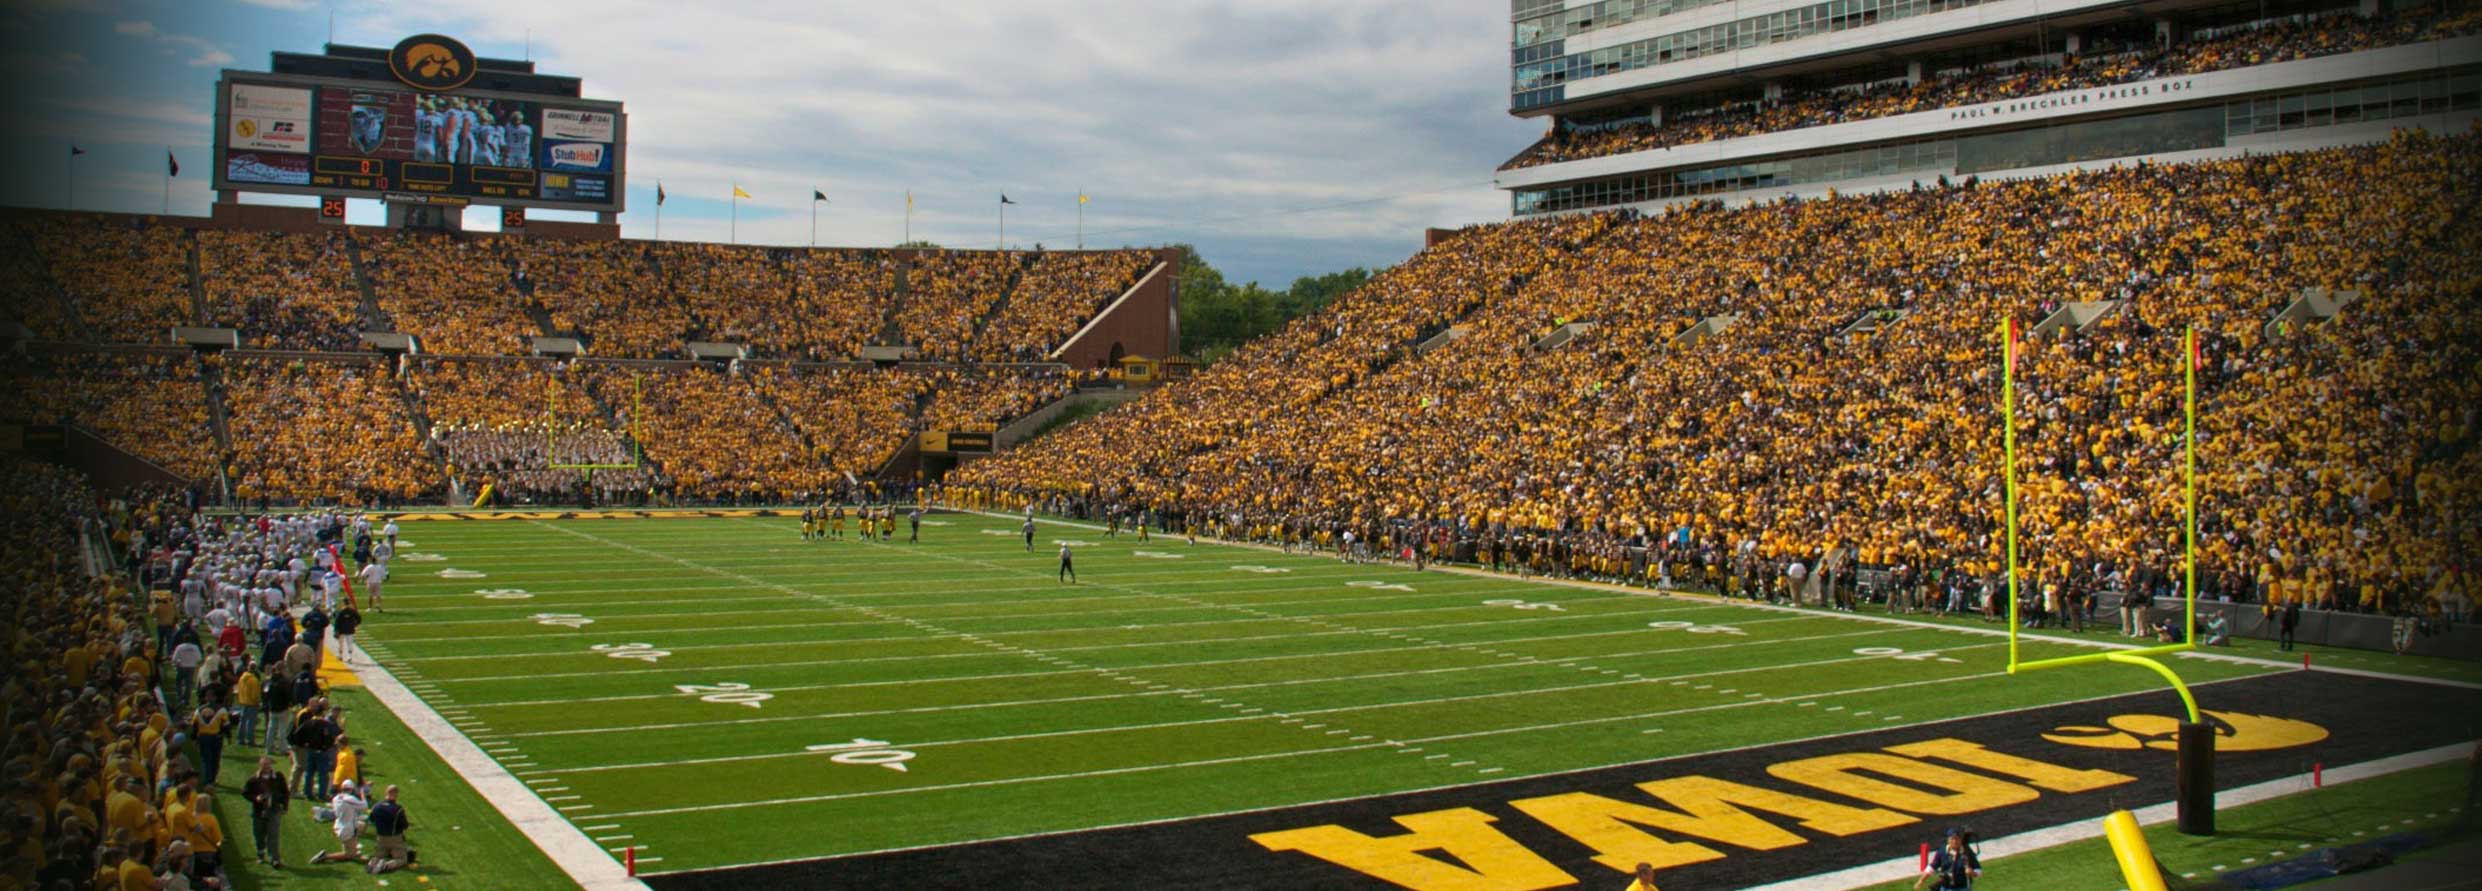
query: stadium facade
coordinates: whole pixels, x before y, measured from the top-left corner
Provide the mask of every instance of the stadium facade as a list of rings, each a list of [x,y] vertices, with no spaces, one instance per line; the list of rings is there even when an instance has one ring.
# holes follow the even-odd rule
[[[1699,199],[1739,200],[1902,188],[1948,178],[2034,175],[2135,160],[2195,160],[2371,142],[2405,126],[2457,133],[2473,125],[2482,102],[2482,14],[2472,2],[2140,0],[1512,0],[1511,114],[1544,121],[1545,136],[1499,169],[1516,216],[1628,207],[1644,210]]]

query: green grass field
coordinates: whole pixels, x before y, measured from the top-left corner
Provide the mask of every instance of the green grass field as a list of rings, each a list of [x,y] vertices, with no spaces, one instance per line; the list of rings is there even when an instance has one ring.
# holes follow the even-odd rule
[[[2160,681],[2136,671],[2045,672],[1998,683],[1954,684],[2004,674],[2004,643],[1989,635],[1454,573],[1423,572],[1161,538],[1149,543],[1045,524],[1030,555],[1009,521],[945,513],[914,543],[801,542],[790,519],[408,522],[404,554],[363,642],[381,661],[586,833],[614,850],[636,844],[644,871],[664,872],[1023,835],[1381,794],[1633,762],[2158,688]],[[2193,683],[2253,673],[2253,666],[2183,659]],[[1055,580],[1058,540],[1078,541],[1079,585]],[[2029,643],[2028,659],[2078,649]]]

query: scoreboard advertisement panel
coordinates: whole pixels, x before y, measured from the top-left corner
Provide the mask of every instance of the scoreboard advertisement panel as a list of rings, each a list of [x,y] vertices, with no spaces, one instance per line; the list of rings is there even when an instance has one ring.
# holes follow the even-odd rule
[[[468,86],[445,90],[423,89],[409,82],[231,71],[219,85],[216,189],[361,197],[446,204],[472,203],[615,212],[621,210],[626,122],[617,103],[549,95],[497,93]]]

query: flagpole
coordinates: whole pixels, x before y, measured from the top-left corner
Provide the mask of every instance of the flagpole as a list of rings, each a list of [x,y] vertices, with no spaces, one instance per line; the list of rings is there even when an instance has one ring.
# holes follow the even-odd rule
[[[737,183],[733,185],[734,191],[731,198],[731,218],[729,236],[730,243],[737,245],[737,208],[739,197]]]
[[[1082,230],[1083,208],[1087,202],[1081,186],[1078,191],[1077,210],[1077,225],[1076,246],[1078,250],[1082,250]]]
[[[816,248],[816,220],[818,201],[814,200],[811,206],[810,221],[810,247]]]
[[[1005,251],[1005,209],[1007,202],[1004,195],[999,206],[997,240],[995,250]]]

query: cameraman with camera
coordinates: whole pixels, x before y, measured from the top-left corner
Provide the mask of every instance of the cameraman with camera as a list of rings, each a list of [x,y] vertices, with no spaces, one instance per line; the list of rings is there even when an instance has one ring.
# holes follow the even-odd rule
[[[1978,857],[1971,847],[1971,834],[1963,829],[1952,828],[1947,831],[1944,847],[1932,855],[1926,868],[1915,884],[1916,891],[1968,891],[1982,872]]]

